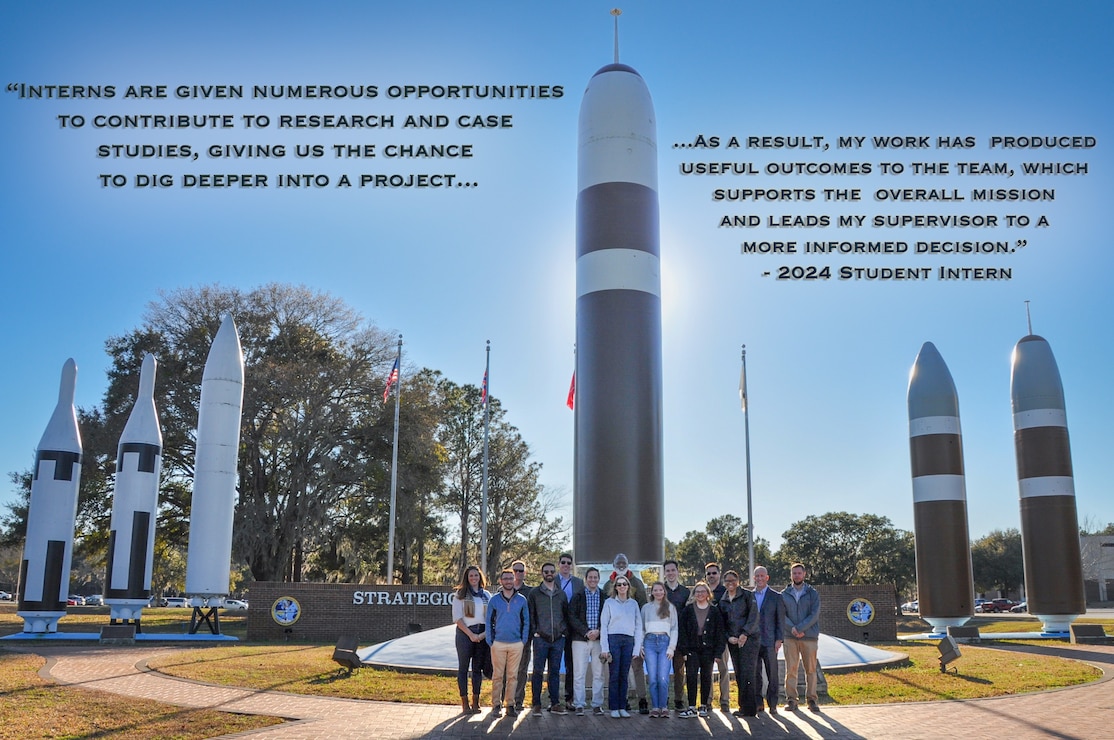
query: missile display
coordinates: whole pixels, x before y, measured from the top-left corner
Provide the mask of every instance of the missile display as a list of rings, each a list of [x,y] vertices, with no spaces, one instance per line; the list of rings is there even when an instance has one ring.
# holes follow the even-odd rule
[[[229,591],[233,522],[236,491],[238,450],[243,398],[244,361],[237,329],[231,316],[225,316],[214,339],[204,368],[200,398],[186,575],[186,595],[194,598],[193,605],[219,606]]]
[[[68,359],[63,366],[57,404],[37,447],[30,494],[24,555],[20,567],[17,614],[24,619],[24,633],[51,633],[57,631],[57,622],[66,612],[82,456],[82,447],[74,406],[77,367],[73,359]]]
[[[110,623],[139,621],[150,596],[153,567],[154,543],[162,453],[162,438],[154,397],[154,384],[157,362],[148,352],[142,362],[138,394],[118,444],[115,480],[106,571],[105,601],[110,607]]]
[[[922,346],[911,370],[907,396],[914,511],[916,568],[920,614],[938,633],[950,626],[962,626],[973,616],[974,596],[958,398],[953,379],[942,357],[930,341]]]
[[[663,557],[664,518],[661,318],[656,126],[654,108],[646,83],[634,69],[618,62],[617,52],[615,63],[604,66],[589,81],[580,106],[578,133],[578,186],[576,226],[576,390],[574,446],[574,550],[578,564],[610,567],[616,551],[630,554],[630,564],[659,564]]]
[[[1029,612],[1042,621],[1046,632],[1067,632],[1072,621],[1086,611],[1077,512],[1063,388],[1057,364],[1047,340],[1031,334],[1019,340],[1012,354],[1011,394],[1019,488],[1024,571]]]

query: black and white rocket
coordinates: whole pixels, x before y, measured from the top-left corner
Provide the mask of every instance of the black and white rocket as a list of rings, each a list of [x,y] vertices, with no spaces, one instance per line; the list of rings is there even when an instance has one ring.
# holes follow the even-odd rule
[[[30,493],[24,554],[20,567],[17,614],[24,619],[24,633],[56,633],[58,621],[66,612],[82,455],[82,447],[74,406],[77,367],[73,359],[68,359],[63,366],[57,404],[37,448]]]
[[[1072,621],[1086,611],[1077,511],[1063,388],[1058,367],[1048,342],[1040,336],[1029,334],[1017,342],[1012,355],[1011,391],[1020,499],[1021,526],[1025,579],[1029,612],[1043,621],[1045,632],[1067,632]]]
[[[652,100],[644,80],[633,68],[618,62],[617,46],[614,62],[599,69],[589,82],[580,107],[578,134],[578,182],[576,244],[576,366],[574,526],[574,551],[578,564],[610,564],[616,552],[628,553],[631,564],[659,564],[663,556],[664,517],[661,317],[656,123]]]
[[[201,606],[203,600],[210,606],[219,606],[228,593],[236,490],[238,450],[243,399],[244,363],[240,341],[233,318],[226,314],[214,339],[204,368],[200,399],[186,575],[186,594],[193,598],[193,606]]]
[[[142,362],[138,394],[119,441],[106,571],[105,601],[110,607],[110,621],[139,621],[150,594],[152,580],[155,532],[162,453],[162,438],[154,396],[154,383],[157,365],[154,356],[147,352]]]
[[[914,513],[917,584],[921,617],[940,633],[950,626],[962,626],[973,616],[973,583],[966,500],[965,477],[958,400],[955,384],[943,358],[930,341],[922,346],[911,370],[907,396]]]

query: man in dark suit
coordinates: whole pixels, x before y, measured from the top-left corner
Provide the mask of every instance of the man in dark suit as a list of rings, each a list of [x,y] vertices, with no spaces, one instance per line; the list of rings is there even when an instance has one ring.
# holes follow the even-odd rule
[[[559,558],[557,584],[564,592],[570,605],[575,594],[584,591],[585,585],[582,579],[572,574],[573,558],[570,553],[562,553]],[[566,708],[570,711],[574,711],[574,681],[572,639],[566,639],[564,651],[565,681],[565,694]]]
[[[776,714],[780,683],[778,669],[777,655],[782,643],[782,612],[784,608],[780,593],[768,586],[769,576],[766,568],[758,565],[753,571],[754,593],[758,605],[760,636],[760,644],[756,668],[755,687],[761,687],[764,667],[768,683],[766,694],[766,701],[770,714]],[[763,711],[762,699],[760,695],[756,704],[759,712]]]

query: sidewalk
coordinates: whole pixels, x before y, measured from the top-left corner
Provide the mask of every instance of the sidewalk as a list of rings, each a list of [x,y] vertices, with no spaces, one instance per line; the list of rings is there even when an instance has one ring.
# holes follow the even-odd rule
[[[549,715],[491,720],[489,712],[465,717],[454,707],[347,700],[224,687],[166,677],[145,669],[148,658],[175,648],[156,647],[114,648],[87,646],[36,647],[33,652],[48,658],[41,676],[59,683],[186,706],[283,717],[292,720],[282,725],[231,736],[264,740],[327,738],[402,738],[447,737],[579,738],[588,737],[643,738],[648,734],[674,737],[839,738],[987,738],[1016,740],[1053,737],[1068,740],[1088,740],[1114,736],[1114,646],[1003,646],[996,648],[1053,655],[1083,660],[1101,668],[1105,674],[1098,683],[1035,694],[975,700],[849,707],[823,707],[821,714],[784,712],[773,718],[766,714],[748,721],[715,712],[707,720],[652,719],[638,715],[625,719]]]

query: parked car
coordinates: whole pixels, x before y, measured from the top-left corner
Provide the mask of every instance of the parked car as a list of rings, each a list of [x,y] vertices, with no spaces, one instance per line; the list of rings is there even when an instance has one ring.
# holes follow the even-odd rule
[[[903,613],[914,613],[919,612],[919,600],[915,600],[913,601],[904,603],[900,606]]]
[[[246,611],[248,608],[248,602],[243,600],[235,599],[225,599],[223,606],[223,609],[230,611]]]
[[[981,613],[994,613],[1009,612],[1012,607],[1016,605],[1012,600],[1004,598],[997,598],[985,602],[982,606]]]
[[[1010,612],[1015,613],[1027,613],[1028,610],[1027,605],[1027,601],[1024,601],[1017,604],[1010,608]]]
[[[84,606],[86,602],[83,596],[72,594],[67,597],[67,605],[72,606]]]
[[[8,592],[4,591],[0,591],[0,600],[5,601],[11,601],[14,597]]]
[[[93,594],[85,597],[85,604],[88,606],[104,606],[104,599],[103,595],[97,594]]]
[[[166,597],[163,601],[163,606],[179,608],[185,608],[190,606],[189,601],[186,597]]]
[[[983,606],[987,601],[987,599],[981,598],[976,598],[974,605],[974,613],[983,613]]]

